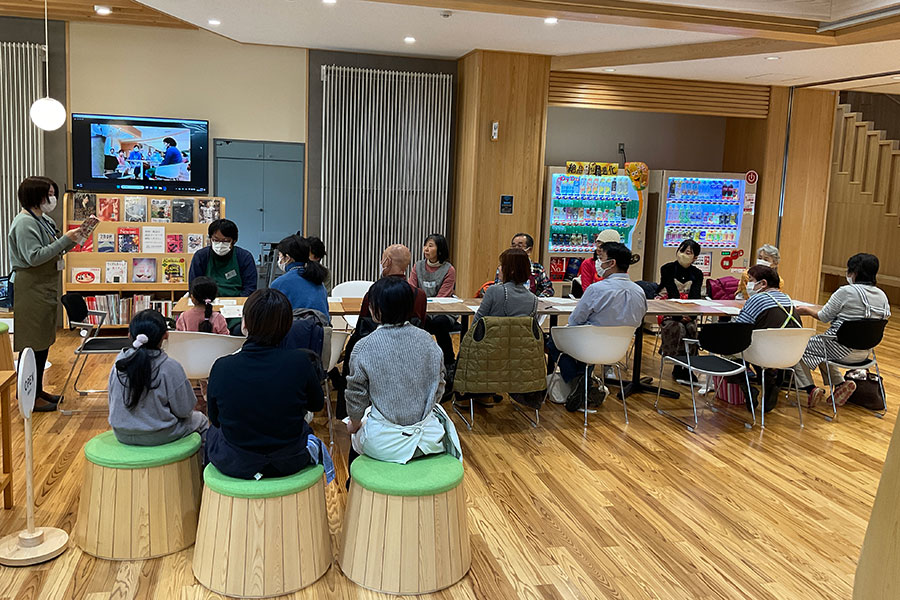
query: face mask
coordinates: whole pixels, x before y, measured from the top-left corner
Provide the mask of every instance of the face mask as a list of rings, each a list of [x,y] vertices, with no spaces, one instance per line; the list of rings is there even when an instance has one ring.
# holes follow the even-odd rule
[[[47,213],[51,212],[56,208],[57,204],[57,198],[54,196],[49,196],[47,201],[41,203],[40,208],[43,213]]]
[[[241,327],[241,331],[243,336],[248,337],[249,333],[245,322],[242,318]]]
[[[219,242],[213,241],[211,244],[214,252],[219,256],[224,256],[228,254],[231,250],[231,243],[227,242]]]
[[[855,284],[854,283],[854,280],[850,277],[852,276],[847,275],[846,278],[847,283],[851,285]]]
[[[595,261],[595,267],[598,277],[605,278],[607,275],[607,271],[611,271],[615,264],[615,260],[608,260],[603,262]],[[607,263],[613,263],[606,267],[602,266]]]
[[[754,295],[756,292],[757,282],[748,282],[746,286],[749,297],[750,296]]]
[[[694,260],[693,255],[687,254],[683,252],[677,252],[676,255],[677,261],[682,267],[687,268],[693,264]]]
[[[758,265],[770,267],[772,264],[771,262],[760,258],[756,260],[756,265]]]
[[[281,269],[285,269],[287,264],[290,262],[288,258],[281,254],[278,261],[278,265]]]
[[[384,274],[387,268],[382,262],[378,262],[378,270],[379,276],[384,276]]]

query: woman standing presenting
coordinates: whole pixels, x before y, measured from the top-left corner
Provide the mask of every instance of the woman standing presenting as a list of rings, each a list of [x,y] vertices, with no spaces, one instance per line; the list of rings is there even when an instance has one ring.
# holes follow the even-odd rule
[[[34,350],[37,373],[37,395],[34,411],[45,412],[55,410],[60,397],[43,391],[42,382],[44,369],[50,346],[55,342],[60,292],[59,277],[64,253],[83,241],[81,229],[71,230],[61,237],[54,221],[48,214],[56,208],[58,188],[52,180],[44,177],[29,177],[22,181],[18,189],[18,199],[23,209],[13,220],[8,237],[14,296],[14,350],[21,351],[28,346]]]

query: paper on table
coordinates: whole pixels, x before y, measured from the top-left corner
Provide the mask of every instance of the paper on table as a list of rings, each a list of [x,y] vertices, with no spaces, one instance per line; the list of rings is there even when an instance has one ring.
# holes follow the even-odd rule
[[[793,300],[793,302],[794,306],[801,307],[801,306],[806,307],[811,307],[816,305],[809,303],[797,300]]]
[[[557,306],[553,306],[553,309],[560,312],[573,312],[576,307],[573,305],[555,305]]]
[[[567,298],[559,297],[548,297],[550,298],[545,298],[545,302],[546,301],[552,304],[564,305],[573,304],[578,304],[578,299]]]
[[[213,300],[213,305],[226,306],[233,306],[237,304],[237,301],[234,299],[227,299],[217,298]]]
[[[434,297],[426,299],[428,303],[444,304],[453,304],[461,302],[458,298],[447,297]]]
[[[331,302],[338,303],[342,302],[342,297],[329,297],[328,296],[327,301],[331,303]]]
[[[226,318],[241,318],[242,314],[243,306],[233,305],[223,305],[221,311],[222,316]]]
[[[738,315],[741,311],[741,309],[737,307],[719,306],[718,310],[726,314],[731,315]]]
[[[690,301],[697,305],[704,306],[713,306],[718,307],[719,305],[720,304],[716,301],[712,300],[694,300]]]
[[[466,305],[466,307],[474,312],[476,312],[479,310],[480,306],[474,305]]]

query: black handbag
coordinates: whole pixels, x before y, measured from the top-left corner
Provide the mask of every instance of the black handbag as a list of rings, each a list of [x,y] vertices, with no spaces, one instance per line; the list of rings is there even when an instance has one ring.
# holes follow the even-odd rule
[[[856,369],[846,373],[845,380],[852,381],[856,384],[856,389],[852,395],[848,398],[847,402],[858,405],[869,410],[883,410],[884,407],[881,390],[881,378],[877,375],[868,371],[867,369]]]

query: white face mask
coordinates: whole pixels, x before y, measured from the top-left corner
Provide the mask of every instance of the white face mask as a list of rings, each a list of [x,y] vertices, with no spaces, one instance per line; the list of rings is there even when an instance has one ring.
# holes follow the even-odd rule
[[[228,254],[231,250],[231,243],[227,242],[221,242],[213,241],[211,244],[213,251],[219,256],[224,256]]]
[[[607,277],[607,272],[612,270],[615,265],[615,261],[611,259],[606,261],[601,262],[599,261],[595,261],[595,267],[598,277],[604,278]],[[607,263],[613,263],[606,267],[602,266]]]
[[[757,293],[756,288],[758,284],[758,282],[748,282],[746,285],[747,293],[748,291],[748,296],[751,296]]]
[[[40,206],[40,210],[44,213],[50,213],[56,208],[57,204],[57,198],[53,195],[49,196],[47,201],[43,202]]]
[[[851,285],[852,285],[855,283],[853,279],[852,279],[850,275],[847,275],[846,278],[847,283]]]
[[[283,254],[279,256],[278,265],[281,269],[285,269],[287,264],[291,261]]]
[[[756,265],[758,265],[770,267],[773,266],[771,262],[764,259],[758,258],[756,261]]]

